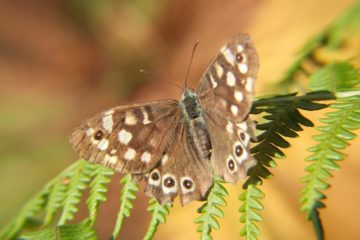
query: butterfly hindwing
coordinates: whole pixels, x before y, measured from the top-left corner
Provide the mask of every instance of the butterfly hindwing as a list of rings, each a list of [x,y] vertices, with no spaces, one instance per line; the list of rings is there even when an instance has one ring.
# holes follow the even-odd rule
[[[170,202],[178,195],[179,195],[182,206],[193,200],[204,200],[213,183],[213,175],[209,159],[202,159],[202,156],[197,153],[194,145],[189,143],[189,134],[187,126],[184,124],[179,124],[171,141],[168,148],[164,153],[162,160],[145,178],[146,182],[146,193],[151,196],[153,196],[162,204]]]
[[[122,106],[113,108],[83,122],[77,127],[70,137],[70,141],[73,147],[80,157],[89,161],[99,163],[114,169],[119,172],[142,173],[149,172],[159,161],[171,135],[172,135],[179,117],[178,102],[169,100],[143,104],[139,104],[128,106]]]

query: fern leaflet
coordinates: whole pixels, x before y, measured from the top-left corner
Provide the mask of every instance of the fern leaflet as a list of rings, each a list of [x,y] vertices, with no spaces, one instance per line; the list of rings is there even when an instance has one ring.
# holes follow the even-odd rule
[[[114,230],[113,231],[112,235],[112,239],[116,239],[123,225],[124,220],[125,218],[130,216],[131,210],[133,207],[132,201],[137,198],[136,197],[135,193],[139,190],[138,184],[133,181],[131,174],[127,174],[122,178],[120,182],[123,186],[122,190],[121,191],[120,204],[120,208],[117,217]]]
[[[89,163],[84,160],[80,160],[79,163],[72,173],[73,174],[69,175],[67,181],[69,181],[66,193],[65,192],[65,197],[63,201],[63,207],[61,215],[57,225],[62,225],[69,221],[73,219],[75,213],[77,212],[78,208],[77,206],[80,201],[82,195],[83,195],[84,190],[88,185],[89,180],[90,182],[90,176],[91,172],[94,168],[94,164]]]
[[[20,239],[25,240],[54,240],[58,239],[65,240],[71,240],[80,239],[93,240],[97,239],[95,232],[91,227],[90,220],[86,220],[82,222],[77,224],[71,224],[52,227],[29,233],[27,233],[20,237]]]
[[[263,205],[261,204],[260,200],[264,198],[264,194],[257,186],[253,185],[249,185],[247,189],[240,195],[239,199],[243,202],[239,210],[242,214],[240,218],[240,222],[244,224],[244,225],[240,232],[240,236],[245,236],[249,240],[256,240],[259,235],[260,235],[260,231],[258,227],[254,222],[260,222],[262,219],[260,215],[256,212],[263,209]]]
[[[93,178],[90,184],[90,193],[87,202],[89,213],[89,217],[92,225],[94,225],[96,221],[98,208],[99,208],[100,203],[106,201],[106,194],[108,190],[107,185],[110,181],[110,177],[114,174],[113,170],[108,168],[101,165],[96,165],[93,170],[92,174]]]
[[[159,204],[155,198],[151,198],[149,201],[149,206],[146,210],[152,213],[152,218],[147,231],[143,239],[146,240],[151,240],[155,234],[160,223],[165,223],[166,221],[166,215],[168,215],[172,206],[171,204],[167,204],[163,205]]]
[[[227,205],[225,199],[228,195],[228,193],[222,185],[223,181],[219,177],[215,176],[213,186],[208,196],[207,201],[202,207],[197,210],[201,215],[195,219],[195,223],[201,224],[196,230],[201,233],[201,239],[204,240],[212,239],[211,234],[212,229],[218,230],[220,227],[218,222],[216,218],[221,217],[219,218],[224,218],[224,212],[219,208]]]

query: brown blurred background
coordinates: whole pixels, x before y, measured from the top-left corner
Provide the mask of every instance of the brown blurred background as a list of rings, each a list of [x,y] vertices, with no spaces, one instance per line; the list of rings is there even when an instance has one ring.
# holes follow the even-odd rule
[[[92,114],[117,105],[154,99],[179,98],[181,91],[171,83],[183,84],[192,48],[196,40],[201,41],[193,62],[189,83],[195,89],[202,73],[221,45],[237,33],[246,32],[252,35],[260,56],[261,66],[257,89],[258,95],[275,93],[267,91],[267,86],[280,78],[294,59],[296,51],[309,39],[330,23],[354,2],[349,0],[315,0],[291,1],[282,0],[270,1],[260,0],[226,1],[204,0],[152,1],[144,0],[126,1],[104,0],[0,0],[0,203],[0,227],[9,221],[19,210],[22,205],[50,179],[77,159],[68,142],[68,136],[73,126]],[[287,159],[277,161],[279,167],[273,171],[275,176],[264,184],[263,189],[267,195],[264,201],[263,221],[260,225],[262,233],[260,239],[316,239],[311,224],[305,221],[305,214],[299,211],[299,197],[302,186],[298,179],[304,175],[304,158],[309,154],[304,150],[314,144],[310,137],[316,132],[308,129],[292,143],[293,147],[287,151]],[[359,201],[360,165],[356,158],[360,152],[360,142],[358,138],[347,151],[349,158],[341,163],[342,171],[334,173],[331,189],[326,191],[328,197],[327,208],[321,211],[327,239],[358,239],[360,229],[357,217],[360,213]],[[155,239],[197,239],[196,226],[192,223],[196,215],[196,208],[202,204],[195,202],[183,209],[176,204],[168,218],[168,223],[160,227]],[[221,220],[221,230],[213,233],[215,239],[238,239],[240,229],[237,197],[240,192],[240,184],[236,187],[229,186],[228,206],[225,210],[225,219]],[[140,191],[132,216],[126,223],[121,234],[121,239],[142,239],[151,216],[145,211],[148,198]],[[111,234],[117,209],[120,188],[117,175],[112,182],[108,202],[102,205],[99,222],[96,227],[102,240]],[[152,74],[139,73],[139,69],[145,69]],[[311,119],[316,120],[321,114],[313,114]],[[84,208],[80,214],[87,213]]]

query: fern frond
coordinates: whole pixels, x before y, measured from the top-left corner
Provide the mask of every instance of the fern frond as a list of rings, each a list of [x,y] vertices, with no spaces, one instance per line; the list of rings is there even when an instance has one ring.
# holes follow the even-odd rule
[[[49,186],[44,189],[25,205],[21,211],[15,219],[7,226],[3,229],[2,230],[0,235],[0,239],[10,239],[14,238],[17,234],[27,226],[29,221],[30,221],[44,208],[49,194],[51,190],[51,186]]]
[[[253,106],[252,113],[261,115],[265,122],[257,125],[257,129],[262,131],[257,137],[258,142],[256,146],[251,149],[252,154],[257,160],[257,165],[250,169],[248,173],[249,177],[244,184],[244,191],[239,198],[242,203],[240,210],[241,215],[240,220],[243,225],[240,235],[252,240],[257,238],[260,233],[259,229],[255,223],[262,220],[258,212],[264,208],[260,202],[264,195],[258,186],[262,184],[264,178],[269,178],[271,174],[269,167],[273,168],[277,166],[273,158],[282,158],[285,156],[281,149],[290,147],[290,145],[286,138],[294,138],[298,136],[297,132],[302,131],[304,126],[312,127],[313,123],[300,113],[299,109],[311,111],[318,110],[326,107],[328,105],[317,103],[317,101],[335,99],[332,93],[324,91],[317,92],[312,92],[302,96],[296,96],[296,93],[284,95],[265,98],[256,101]]]
[[[84,190],[88,185],[90,178],[91,173],[94,168],[94,164],[88,162],[84,160],[80,160],[78,165],[71,173],[68,177],[67,181],[69,181],[67,189],[63,203],[62,212],[59,220],[57,225],[62,225],[69,221],[73,219],[75,213],[77,212],[78,208],[77,206],[83,194]]]
[[[220,227],[218,222],[216,218],[223,218],[224,214],[220,207],[226,206],[226,202],[225,198],[228,196],[228,192],[226,190],[222,185],[223,181],[217,176],[215,176],[213,186],[208,196],[207,201],[202,207],[198,209],[198,212],[202,214],[195,219],[195,223],[200,224],[197,230],[201,235],[201,239],[204,240],[212,239],[211,234],[212,229],[218,230]]]
[[[146,210],[152,213],[152,218],[147,231],[143,239],[144,240],[151,240],[155,234],[160,223],[165,223],[166,221],[166,217],[169,213],[172,206],[171,204],[165,204],[164,206],[158,203],[158,202],[155,198],[151,198],[149,201],[149,206]]]
[[[112,169],[105,167],[101,165],[95,165],[92,174],[93,179],[92,180],[89,187],[90,188],[90,192],[89,196],[87,200],[87,204],[89,213],[89,218],[91,222],[92,225],[94,225],[96,221],[97,215],[98,210],[100,203],[106,201],[106,194],[108,190],[107,185],[111,180],[110,178],[115,173]]]
[[[348,142],[352,140],[356,137],[354,130],[360,129],[360,95],[344,98],[339,98],[338,102],[334,103],[330,106],[334,111],[325,114],[325,118],[319,120],[326,125],[316,128],[322,133],[313,138],[320,143],[308,150],[313,153],[305,160],[312,163],[306,169],[307,175],[301,180],[305,185],[302,193],[301,200],[302,205],[301,209],[307,213],[307,218],[313,222],[318,239],[323,239],[323,232],[318,212],[318,209],[325,206],[322,201],[326,196],[321,192],[329,187],[328,181],[331,176],[331,171],[340,170],[337,161],[344,160],[344,150],[349,144]],[[360,83],[360,78],[358,70],[353,68],[349,63],[335,63],[321,69],[311,77],[310,87],[317,89],[348,90],[352,88]]]
[[[296,96],[296,94],[290,94],[261,99],[255,102],[252,111],[253,114],[263,114],[262,118],[265,119],[265,122],[257,125],[257,129],[263,132],[257,136],[258,142],[256,146],[251,149],[251,151],[258,162],[256,166],[249,170],[249,174],[250,176],[244,185],[245,189],[249,183],[255,184],[262,183],[262,178],[267,178],[271,176],[271,174],[267,167],[275,167],[276,165],[274,158],[280,158],[284,157],[284,153],[279,149],[291,146],[285,138],[288,137],[293,138],[299,135],[296,133],[303,130],[302,126],[312,127],[314,125],[311,121],[301,114],[300,109],[310,111],[318,110],[327,107],[327,105],[318,103],[316,101],[335,99],[332,93],[323,91],[311,92],[301,96]]]
[[[353,140],[356,136],[352,131],[360,128],[360,96],[350,97],[351,98],[342,99],[337,103],[332,104],[330,107],[337,110],[326,114],[326,118],[319,120],[326,125],[316,128],[322,133],[313,138],[320,143],[308,150],[314,153],[305,160],[312,163],[305,169],[308,175],[303,178],[302,181],[305,185],[303,190],[301,199],[302,205],[301,209],[307,212],[308,218],[309,219],[317,208],[321,208],[325,205],[321,202],[325,197],[321,190],[327,189],[329,186],[328,181],[331,176],[330,171],[339,170],[339,166],[336,162],[344,159],[344,155],[343,150],[349,145],[348,141]]]
[[[53,221],[53,220],[57,211],[63,206],[65,197],[70,183],[70,179],[75,173],[84,163],[82,161],[78,161],[73,164],[67,169],[65,170],[57,176],[51,181],[52,183],[51,190],[48,197],[45,209],[44,227],[45,226],[49,224]]]
[[[296,77],[301,74],[307,76],[307,77],[314,72],[309,72],[302,66],[306,62],[310,63],[313,65],[318,67],[314,69],[318,69],[326,65],[321,61],[316,59],[315,54],[316,51],[321,48],[335,49],[342,45],[346,40],[355,34],[360,32],[360,21],[358,20],[360,17],[360,3],[358,1],[339,17],[323,31],[315,36],[314,38],[308,41],[300,51],[297,58],[292,65],[288,70],[283,78],[279,83],[278,86],[287,88],[291,85],[296,81]]]
[[[86,220],[81,223],[75,224],[64,225],[53,227],[48,228],[33,232],[25,234],[19,238],[25,240],[53,240],[51,239],[71,240],[80,239],[93,240],[97,239],[95,232],[91,227],[90,220]]]
[[[123,187],[121,191],[120,204],[120,208],[117,217],[114,230],[113,231],[112,235],[112,239],[116,239],[123,225],[124,220],[125,218],[130,216],[131,210],[133,208],[133,204],[132,203],[135,198],[136,200],[136,193],[139,189],[138,184],[133,181],[131,174],[127,174],[122,178],[120,182],[123,186]]]
[[[260,222],[262,219],[258,212],[258,211],[263,209],[263,205],[261,204],[260,200],[264,198],[264,193],[255,185],[249,185],[240,196],[239,199],[243,202],[239,209],[240,214],[241,212],[240,222],[244,224],[240,232],[240,236],[245,236],[249,240],[256,240],[259,235],[260,235],[260,231],[258,227],[254,222]]]
[[[359,85],[359,70],[354,68],[349,62],[337,62],[339,63],[334,63],[326,66],[320,69],[316,72],[310,76],[309,88],[313,91],[326,90],[333,92],[339,91],[354,90],[354,86]]]

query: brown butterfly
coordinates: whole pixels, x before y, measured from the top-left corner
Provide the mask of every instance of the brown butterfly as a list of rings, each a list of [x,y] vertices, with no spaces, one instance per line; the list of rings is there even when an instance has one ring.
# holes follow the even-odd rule
[[[240,34],[224,46],[213,60],[201,79],[197,92],[186,87],[182,94],[180,101],[172,100],[164,100],[116,107],[95,116],[83,122],[75,129],[70,138],[71,144],[80,157],[89,161],[99,163],[123,173],[129,173],[146,181],[146,193],[154,197],[162,204],[171,202],[178,194],[183,205],[193,200],[204,200],[213,184],[214,173],[228,182],[235,183],[241,178],[245,177],[248,169],[257,163],[249,151],[249,142],[253,135],[254,124],[248,117],[254,94],[254,85],[259,65],[256,51],[249,35]]]

